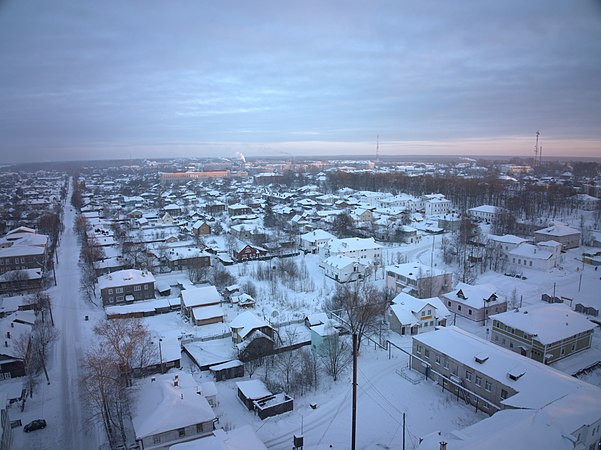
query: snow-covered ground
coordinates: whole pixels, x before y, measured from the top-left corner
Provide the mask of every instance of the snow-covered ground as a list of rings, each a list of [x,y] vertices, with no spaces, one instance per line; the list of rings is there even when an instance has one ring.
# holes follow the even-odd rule
[[[36,418],[46,418],[49,428],[26,434],[19,428],[14,429],[13,449],[73,449],[102,448],[105,435],[98,424],[90,423],[79,393],[79,361],[92,337],[92,327],[105,316],[102,308],[83,299],[79,290],[79,245],[73,230],[74,212],[67,205],[64,220],[65,228],[59,248],[56,272],[58,285],[50,290],[56,324],[61,333],[49,363],[50,385],[41,377],[33,398],[27,401],[23,412],[14,404],[9,411],[11,420],[21,419],[24,424]],[[486,417],[430,381],[421,380],[415,385],[398,374],[408,363],[406,355],[395,349],[390,354],[365,343],[359,359],[357,448],[401,448],[403,440],[403,413],[406,421],[406,449],[416,448],[419,437],[437,430],[445,432],[465,427]],[[351,373],[348,369],[335,383],[325,374],[321,375],[316,389],[294,399],[294,411],[262,421],[242,405],[237,396],[235,383],[248,377],[217,383],[219,405],[216,410],[221,426],[227,429],[250,424],[270,449],[291,449],[293,434],[304,434],[306,449],[349,448],[351,433]],[[293,259],[301,267],[305,267],[307,275],[295,288],[259,280],[256,274],[260,267],[274,263],[269,261],[255,261],[226,267],[240,285],[253,282],[257,292],[254,313],[273,323],[302,319],[306,314],[322,310],[324,300],[335,290],[336,283],[323,275],[318,255],[301,255]],[[541,303],[541,294],[554,294],[601,309],[601,272],[579,262],[583,248],[564,253],[561,266],[549,273],[523,269],[524,280],[492,272],[481,274],[476,282],[495,284],[498,294],[511,298],[514,294],[525,305]],[[178,311],[143,319],[149,328],[162,337],[210,337],[229,331],[226,323],[197,327],[184,320]],[[418,244],[386,246],[382,256],[386,265],[396,263],[400,257],[445,268],[440,256],[441,236],[425,236]],[[593,349],[562,361],[556,367],[570,373],[601,356],[601,339],[596,331]],[[213,355],[233,349],[228,338],[198,344],[200,351]],[[487,326],[457,317],[457,326],[488,339]],[[198,383],[211,379],[211,375],[198,369],[184,356],[182,370],[192,373]],[[402,348],[410,352],[412,338],[390,334],[389,339]],[[163,281],[186,281],[185,271],[156,276]],[[582,375],[583,380],[601,386],[601,369]],[[242,310],[237,306],[225,305],[226,321],[232,320]],[[369,278],[379,287],[384,286],[384,272],[382,268]],[[3,389],[19,391],[22,379],[3,383]]]

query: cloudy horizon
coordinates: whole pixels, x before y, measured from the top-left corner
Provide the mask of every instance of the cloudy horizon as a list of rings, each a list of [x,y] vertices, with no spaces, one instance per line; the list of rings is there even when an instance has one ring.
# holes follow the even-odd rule
[[[139,1],[121,2],[14,1],[0,1],[0,163],[11,162],[187,156],[279,155],[374,154],[378,135],[381,154],[533,156],[536,130],[540,130],[544,156],[600,156],[601,148],[601,5],[595,1],[424,2],[307,1],[290,4],[272,1],[180,2]]]

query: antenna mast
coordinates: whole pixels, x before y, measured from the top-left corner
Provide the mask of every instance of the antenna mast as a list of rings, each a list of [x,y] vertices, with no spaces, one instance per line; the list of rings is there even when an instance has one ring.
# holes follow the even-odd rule
[[[379,163],[379,135],[377,135],[376,153],[376,163]]]
[[[535,153],[534,161],[534,165],[536,166],[538,162],[539,146],[539,137],[540,133],[538,130],[536,133],[536,140],[535,149],[534,153]]]

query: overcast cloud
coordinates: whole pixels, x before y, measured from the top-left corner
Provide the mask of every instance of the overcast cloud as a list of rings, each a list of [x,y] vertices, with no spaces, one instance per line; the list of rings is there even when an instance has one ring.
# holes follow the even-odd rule
[[[374,153],[376,136],[380,135],[382,154],[532,154],[535,131],[541,130],[546,155],[601,155],[601,2],[596,0],[414,1],[198,1],[136,1],[0,0],[0,162],[78,159],[209,155],[232,156],[237,150],[250,155],[288,152],[296,154]]]

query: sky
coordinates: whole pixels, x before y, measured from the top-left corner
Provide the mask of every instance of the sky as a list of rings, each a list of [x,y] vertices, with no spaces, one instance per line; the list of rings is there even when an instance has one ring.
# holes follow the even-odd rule
[[[107,0],[0,0],[0,163],[126,158],[233,156],[239,151],[248,156],[275,155],[375,155],[378,138],[380,155],[510,155],[533,156],[536,131],[540,131],[543,156],[601,156],[601,2],[597,0],[481,0],[301,1]]]

